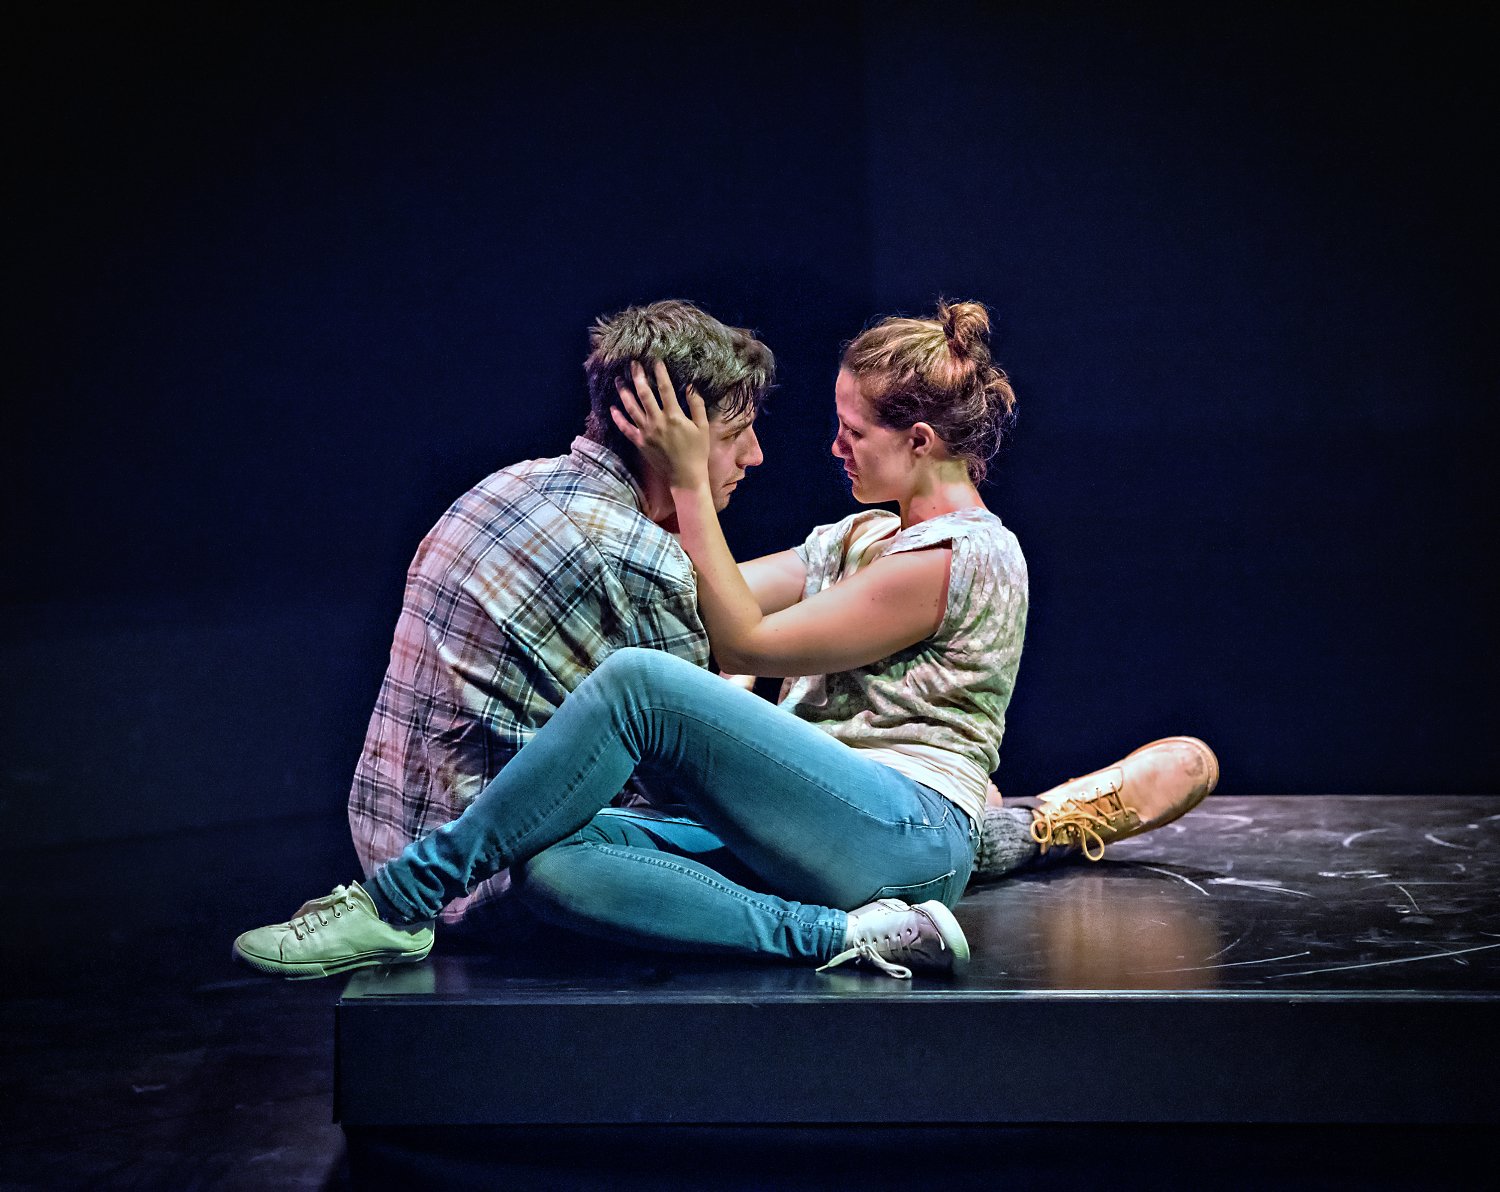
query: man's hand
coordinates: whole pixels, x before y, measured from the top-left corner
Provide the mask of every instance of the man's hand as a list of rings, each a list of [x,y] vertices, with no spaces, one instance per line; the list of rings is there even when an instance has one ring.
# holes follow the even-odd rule
[[[690,384],[686,390],[687,412],[681,407],[664,364],[659,360],[653,362],[655,387],[638,361],[631,361],[632,385],[622,379],[615,382],[621,405],[609,410],[619,431],[642,452],[644,459],[676,489],[691,489],[709,483],[708,461],[711,438],[704,400]]]

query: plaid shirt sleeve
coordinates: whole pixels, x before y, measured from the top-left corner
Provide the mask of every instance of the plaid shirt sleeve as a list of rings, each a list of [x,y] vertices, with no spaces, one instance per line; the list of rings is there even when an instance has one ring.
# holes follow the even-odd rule
[[[457,817],[580,682],[617,648],[632,645],[665,650],[702,666],[708,662],[708,644],[697,609],[691,565],[673,537],[642,515],[638,491],[617,457],[593,443],[578,439],[570,456],[515,466],[494,474],[461,497],[426,535],[410,568],[388,665],[349,794],[349,819],[356,848],[366,874],[414,840]],[[454,922],[503,893],[510,881],[502,872],[447,908],[443,918]]]

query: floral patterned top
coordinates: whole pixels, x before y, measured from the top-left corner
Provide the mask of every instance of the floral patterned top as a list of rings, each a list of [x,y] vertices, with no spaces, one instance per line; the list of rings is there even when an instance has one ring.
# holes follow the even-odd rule
[[[978,507],[940,515],[901,530],[899,516],[887,511],[861,511],[835,524],[816,527],[797,552],[806,567],[805,599],[889,553],[946,545],[953,550],[945,615],[935,635],[876,662],[843,673],[787,678],[782,687],[780,705],[851,747],[876,751],[878,760],[950,798],[977,822],[982,816],[989,776],[997,769],[1006,713],[1018,671],[1028,607],[1028,579],[1025,561],[1014,534],[990,511]]]

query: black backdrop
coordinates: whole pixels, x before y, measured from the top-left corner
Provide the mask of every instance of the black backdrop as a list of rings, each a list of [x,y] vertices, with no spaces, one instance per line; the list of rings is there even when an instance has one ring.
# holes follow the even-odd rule
[[[1032,617],[998,782],[1026,794],[1170,731],[1202,734],[1222,755],[1224,792],[1491,792],[1495,769],[1494,454],[1488,358],[1494,254],[1483,168],[1494,123],[1479,30],[1416,5],[1339,17],[1286,10],[875,3],[775,6],[716,16],[694,7],[555,7],[524,18],[467,5],[211,6],[14,20],[7,340],[3,805],[8,847],[341,809],[414,545],[445,504],[496,465],[563,450],[586,410],[580,365],[592,316],[632,302],[679,295],[759,331],[779,355],[783,384],[762,427],[767,460],[728,513],[730,539],[745,555],[782,547],[853,507],[826,450],[838,346],[875,314],[927,311],[939,294],[990,303],[997,351],[1022,397],[1020,430],[986,495],[1020,537],[1032,568]]]

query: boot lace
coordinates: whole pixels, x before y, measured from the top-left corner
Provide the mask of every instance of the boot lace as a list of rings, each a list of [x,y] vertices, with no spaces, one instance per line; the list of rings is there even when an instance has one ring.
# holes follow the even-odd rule
[[[1096,787],[1090,797],[1074,797],[1035,809],[1030,830],[1032,838],[1045,854],[1051,846],[1078,845],[1087,859],[1094,863],[1103,857],[1106,838],[1129,826],[1130,816],[1139,816],[1135,809],[1125,806],[1118,790]]]

